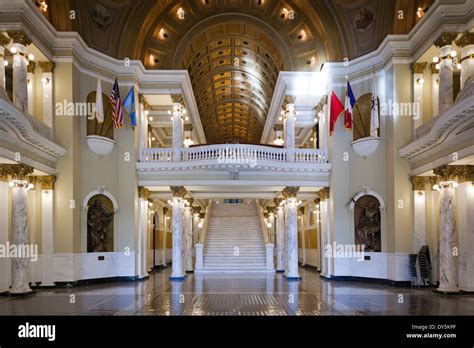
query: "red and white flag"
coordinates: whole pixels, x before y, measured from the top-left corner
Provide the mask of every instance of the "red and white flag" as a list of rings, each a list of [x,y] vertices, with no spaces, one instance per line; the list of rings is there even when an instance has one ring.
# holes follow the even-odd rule
[[[119,89],[118,80],[116,79],[111,93],[110,100],[113,109],[112,114],[113,119],[115,128],[122,128],[123,126],[123,115],[122,104]]]

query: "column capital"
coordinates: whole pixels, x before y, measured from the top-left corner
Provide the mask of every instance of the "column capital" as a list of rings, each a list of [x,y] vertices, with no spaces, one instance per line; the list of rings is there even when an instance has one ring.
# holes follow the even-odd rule
[[[189,207],[192,208],[192,203],[193,205],[194,199],[192,198],[188,198],[187,200],[189,203]]]
[[[305,207],[299,207],[298,209],[301,215],[304,215],[305,211]]]
[[[434,41],[434,45],[438,47],[439,48],[446,46],[451,45],[458,35],[457,33],[442,33],[439,38]]]
[[[149,195],[150,194],[148,189],[144,188],[146,187],[139,186],[138,191],[139,189],[139,198],[146,199],[148,199]]]
[[[170,189],[173,195],[173,197],[180,198],[184,198],[184,197],[186,194],[186,189],[183,187],[185,186],[170,186]]]
[[[425,69],[427,65],[427,62],[422,62],[420,63],[414,63],[412,64],[412,68],[413,74],[423,74]]]
[[[474,32],[466,32],[462,34],[462,35],[459,39],[455,41],[456,45],[462,48],[469,45],[474,45]]]
[[[292,198],[296,198],[297,196],[298,190],[299,192],[299,187],[285,187],[282,192],[283,196],[286,198],[284,199]]]
[[[265,210],[263,213],[264,218],[268,218],[269,214],[268,211]]]
[[[27,176],[28,176],[33,173],[34,169],[34,168],[31,167],[24,164],[0,164],[0,178],[3,178],[5,180],[13,179],[14,180],[25,180]]]
[[[7,32],[9,36],[13,41],[13,43],[22,44],[20,45],[26,46],[32,43],[31,39],[27,36],[25,32],[21,31],[7,31]]]
[[[34,73],[35,71],[36,66],[35,62],[31,61],[29,61],[27,67],[27,72],[30,73]]]
[[[284,100],[283,98],[282,108],[285,112],[287,109],[288,105],[293,104],[295,103],[296,97],[289,95],[285,95]]]
[[[280,198],[276,198],[273,200],[275,204],[277,209],[281,207],[281,202],[284,200]]]
[[[411,177],[412,189],[413,191],[417,190],[421,190],[424,191],[425,189],[425,184],[426,184],[430,181],[429,176],[413,176]]]
[[[199,214],[200,219],[204,219],[205,217],[205,213],[203,212]]]
[[[193,208],[192,206],[192,211],[193,215],[196,214],[200,214],[201,210],[201,207],[197,206],[197,208],[195,205]]]
[[[2,34],[0,34],[0,44],[1,46],[5,46],[9,44],[11,40],[11,38],[9,38],[6,36]]]
[[[53,72],[53,70],[55,66],[54,62],[48,61],[39,61],[38,64],[41,69],[43,73],[49,72]],[[31,65],[31,62],[30,63]]]
[[[269,214],[274,214],[275,212],[275,207],[271,206],[267,207],[267,210]]]
[[[329,194],[330,190],[329,187],[325,187],[318,191],[319,197],[320,197],[320,201],[325,201],[323,200],[329,199]]]
[[[431,63],[430,66],[432,76],[434,74],[439,74],[439,70],[436,67],[436,63]]]
[[[473,181],[474,177],[474,166],[466,165],[444,165],[433,170],[434,174],[438,176],[441,182],[450,181],[455,181],[459,183],[469,181]]]
[[[163,207],[163,215],[165,216],[169,210],[169,208],[167,207]]]
[[[56,176],[52,175],[48,175],[50,176],[36,176],[36,183],[42,184],[41,185],[41,189],[44,190],[54,190],[54,184],[56,180]]]
[[[184,105],[184,99],[182,95],[180,94],[171,94],[171,98],[174,104],[179,104]]]

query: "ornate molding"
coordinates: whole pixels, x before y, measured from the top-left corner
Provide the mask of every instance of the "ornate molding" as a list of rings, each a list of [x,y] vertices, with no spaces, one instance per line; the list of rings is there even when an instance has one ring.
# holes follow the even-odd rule
[[[286,200],[287,199],[292,198],[296,198],[299,190],[299,187],[285,187],[282,192],[282,193]]]
[[[474,45],[474,32],[464,32],[461,37],[457,40],[455,42],[457,46],[462,48],[469,45]]]
[[[148,199],[150,194],[149,190],[144,187],[140,186],[139,185],[138,191],[139,189],[139,197],[143,199]]]
[[[430,63],[430,70],[432,75],[437,74],[439,74],[439,70],[437,69],[436,68],[436,63]]]
[[[173,197],[182,198],[185,196],[187,191],[186,190],[184,186],[170,186],[170,189],[172,193]]]
[[[0,164],[0,177],[5,180],[25,180],[29,175],[33,173],[34,169],[34,168],[31,167],[24,164]]]
[[[38,64],[41,69],[43,73],[49,72],[53,72],[53,70],[55,66],[54,62],[48,61],[39,61]]]
[[[13,41],[13,43],[16,43],[26,46],[32,43],[32,40],[27,36],[25,32],[21,31],[7,31],[7,32],[9,36]]]
[[[425,69],[427,65],[427,62],[423,62],[421,63],[414,63],[412,64],[412,68],[413,74],[423,74]]]
[[[429,182],[430,178],[429,176],[413,176],[411,177],[412,189],[413,191],[417,190],[421,190],[424,191],[425,189],[425,185]]]
[[[317,192],[320,198],[320,201],[325,201],[323,200],[329,199],[329,195],[330,191],[329,187],[324,187],[326,188],[323,188]]]
[[[56,180],[56,178],[54,175],[51,175],[47,176],[36,176],[36,183],[42,184],[41,185],[41,189],[44,190],[54,190],[54,184]]]
[[[438,47],[439,48],[446,46],[451,45],[458,35],[457,33],[444,33],[434,41],[434,45]]]
[[[474,180],[474,166],[466,165],[444,165],[433,170],[434,174],[439,177],[440,182],[451,181],[455,181],[461,183]]]

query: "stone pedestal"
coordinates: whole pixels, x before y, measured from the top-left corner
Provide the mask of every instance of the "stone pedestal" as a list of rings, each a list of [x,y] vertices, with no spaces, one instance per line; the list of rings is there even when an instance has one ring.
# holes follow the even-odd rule
[[[12,243],[18,250],[28,245],[28,201],[27,188],[28,182],[20,180],[14,181],[15,185],[12,190]],[[32,292],[32,291],[29,285],[29,264],[30,260],[24,255],[20,257],[12,258],[12,286],[10,290],[10,294],[26,294]]]
[[[456,230],[455,207],[454,203],[455,197],[455,190],[453,182],[444,182],[440,184],[440,246],[440,283],[437,290],[441,292],[458,292],[458,277],[457,256],[455,255],[456,239]]]

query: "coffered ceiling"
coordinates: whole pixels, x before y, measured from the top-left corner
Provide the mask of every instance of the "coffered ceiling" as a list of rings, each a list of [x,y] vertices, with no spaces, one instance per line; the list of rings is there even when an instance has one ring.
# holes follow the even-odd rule
[[[172,0],[50,0],[47,18],[60,30],[77,30],[91,47],[117,58],[141,59],[147,69],[187,69],[190,75],[200,115],[208,143],[220,143],[231,142],[252,143],[259,142],[263,129],[279,71],[318,71],[326,61],[340,61],[345,57],[351,59],[375,49],[388,33],[408,31],[416,23],[414,19],[417,5],[427,7],[432,0],[333,0],[190,0],[186,1]],[[402,24],[395,22],[395,9],[399,7],[406,11],[406,20]],[[70,21],[67,14],[73,9],[76,13],[76,18]]]

